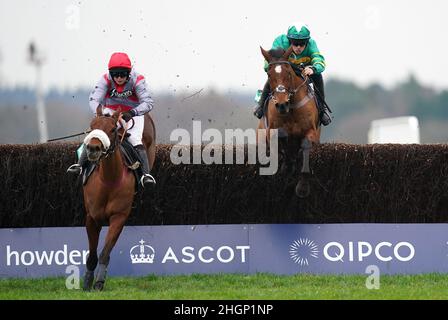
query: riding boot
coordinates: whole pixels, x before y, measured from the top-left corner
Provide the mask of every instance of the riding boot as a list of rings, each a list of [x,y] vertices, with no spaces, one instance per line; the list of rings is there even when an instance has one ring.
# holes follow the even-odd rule
[[[87,153],[85,148],[83,148],[83,150],[79,158],[77,163],[70,166],[67,170],[67,172],[77,174],[79,175],[82,174],[83,170],[88,162]]]
[[[331,122],[331,118],[328,112],[328,110],[324,102],[321,97],[317,97],[317,105],[319,113],[319,117],[320,123],[324,126],[328,126]]]
[[[270,91],[270,88],[269,81],[266,81],[260,99],[255,107],[254,114],[258,119],[261,119],[263,117],[264,113],[264,107],[265,103]]]
[[[317,107],[318,107],[320,123],[324,126],[328,126],[331,122],[331,118],[329,114],[329,110],[325,102],[325,96],[323,79],[322,74],[312,74],[311,78],[313,82],[315,91],[317,95]]]
[[[139,145],[134,147],[134,148],[137,152],[141,161],[141,169],[142,175],[140,179],[140,184],[144,187],[146,183],[147,184],[156,184],[156,182],[154,178],[150,173],[149,164],[147,154],[144,146],[143,145]]]
[[[331,118],[327,111],[327,108],[324,107],[322,112],[320,114],[320,121],[323,126],[328,126],[331,122]]]

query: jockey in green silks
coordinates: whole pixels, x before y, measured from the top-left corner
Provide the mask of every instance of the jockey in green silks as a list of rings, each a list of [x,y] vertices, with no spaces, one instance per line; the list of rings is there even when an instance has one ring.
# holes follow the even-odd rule
[[[320,52],[314,39],[312,39],[307,25],[300,23],[296,23],[288,28],[287,34],[283,34],[277,37],[273,42],[272,49],[276,49],[280,48],[286,50],[292,45],[293,51],[287,60],[297,69],[302,63],[305,67],[302,72],[303,75],[310,77],[314,85],[314,89],[317,91],[319,115],[320,121],[322,125],[327,126],[331,121],[328,110],[324,101],[325,98],[322,74],[326,66],[324,57]],[[267,81],[265,84],[254,113],[257,118],[261,119],[264,114],[264,104],[270,92],[269,82]],[[267,71],[268,67],[267,61],[265,61],[264,69]]]

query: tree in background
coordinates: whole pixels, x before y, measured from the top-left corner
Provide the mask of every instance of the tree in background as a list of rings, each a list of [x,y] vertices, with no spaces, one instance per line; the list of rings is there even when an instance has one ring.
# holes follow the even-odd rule
[[[334,121],[322,131],[322,142],[367,143],[367,132],[372,121],[377,119],[413,115],[419,119],[422,143],[446,143],[448,139],[448,130],[445,129],[448,118],[448,90],[438,91],[422,84],[411,74],[406,80],[391,89],[387,89],[380,84],[372,84],[364,88],[350,81],[331,79],[327,81],[327,101],[334,111]],[[220,94],[209,87],[198,92],[178,92],[174,94],[166,92],[155,93],[156,105],[153,111],[158,127],[158,143],[169,143],[169,136],[172,130],[179,128],[192,129],[192,120],[202,120],[202,129],[215,128],[221,131],[227,128],[254,128],[258,125],[251,115],[253,95],[230,90],[224,94]],[[38,141],[36,135],[37,129],[35,104],[32,90],[25,88],[5,89],[0,88],[0,144],[9,143],[33,143]],[[53,89],[46,94],[50,138],[58,137],[80,132],[86,129],[92,116],[91,112],[87,105],[89,90],[80,90],[69,92],[60,92]]]

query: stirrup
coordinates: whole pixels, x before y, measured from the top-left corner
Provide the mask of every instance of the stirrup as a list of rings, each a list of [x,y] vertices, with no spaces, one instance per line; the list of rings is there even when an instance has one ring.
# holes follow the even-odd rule
[[[140,180],[140,184],[141,184],[143,188],[145,185],[145,181],[144,183],[145,178],[149,178],[149,182],[148,180],[147,183],[156,184],[156,180],[155,179],[152,175],[148,174],[143,174]]]
[[[72,173],[79,173],[77,174],[81,175],[83,170],[82,166],[77,163],[72,165],[67,169],[66,173],[67,172]]]

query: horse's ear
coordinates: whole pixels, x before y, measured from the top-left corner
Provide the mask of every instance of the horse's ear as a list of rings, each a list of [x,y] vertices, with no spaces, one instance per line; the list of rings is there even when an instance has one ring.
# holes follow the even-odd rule
[[[294,47],[290,46],[283,55],[282,58],[282,60],[286,60],[287,61],[293,50],[293,48]]]
[[[100,104],[99,104],[96,109],[96,116],[99,117],[103,115],[102,113],[103,109],[102,105]]]
[[[261,52],[264,57],[265,58],[267,62],[271,62],[272,58],[270,54],[260,46]]]

